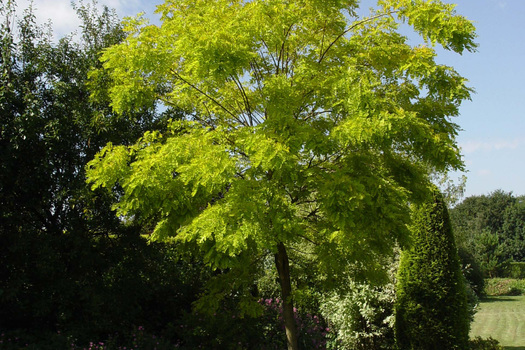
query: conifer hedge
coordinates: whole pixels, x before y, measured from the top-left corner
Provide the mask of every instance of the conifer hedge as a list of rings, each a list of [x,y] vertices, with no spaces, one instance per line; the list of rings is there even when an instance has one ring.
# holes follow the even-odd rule
[[[404,350],[457,349],[468,349],[468,335],[470,327],[470,317],[464,280],[461,270],[447,209],[440,191],[435,187],[430,201],[418,206],[414,206],[413,215],[413,241],[410,248],[402,252],[398,276],[395,331],[396,335],[396,342],[399,348]]]

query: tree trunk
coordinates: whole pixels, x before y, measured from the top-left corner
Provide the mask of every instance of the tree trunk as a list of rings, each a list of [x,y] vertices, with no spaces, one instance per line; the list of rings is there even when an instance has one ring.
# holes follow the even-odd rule
[[[281,294],[283,302],[283,315],[286,334],[288,350],[298,350],[298,341],[296,325],[294,317],[293,304],[291,293],[291,287],[289,267],[289,263],[286,249],[283,243],[278,243],[278,251],[275,255],[275,262],[280,282],[281,290]]]

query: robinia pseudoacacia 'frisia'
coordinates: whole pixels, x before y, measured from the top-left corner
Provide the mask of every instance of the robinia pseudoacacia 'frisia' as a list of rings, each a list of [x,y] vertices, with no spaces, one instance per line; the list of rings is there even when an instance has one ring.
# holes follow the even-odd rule
[[[454,12],[454,7],[437,0],[381,0],[367,18],[356,15],[357,0],[253,0],[168,0],[157,8],[162,17],[160,26],[152,25],[140,17],[126,21],[127,40],[106,50],[101,58],[114,83],[109,93],[117,113],[158,103],[186,110],[187,120],[173,121],[166,133],[147,133],[134,146],[107,145],[88,166],[88,180],[94,188],[120,186],[124,190],[117,207],[118,215],[147,217],[155,221],[154,239],[173,237],[178,242],[198,247],[209,266],[241,272],[235,283],[249,285],[262,257],[273,254],[284,301],[284,317],[289,349],[296,349],[297,339],[293,317],[292,288],[288,259],[290,249],[299,244],[310,246],[308,253],[317,259],[319,274],[328,280],[356,259],[372,264],[374,254],[387,252],[394,242],[405,237],[410,217],[408,203],[420,200],[428,191],[428,172],[463,168],[455,138],[458,128],[449,117],[457,116],[460,103],[471,95],[465,80],[451,68],[435,62],[434,44],[459,53],[475,50],[473,24]],[[399,22],[409,23],[425,44],[413,47],[398,30]]]

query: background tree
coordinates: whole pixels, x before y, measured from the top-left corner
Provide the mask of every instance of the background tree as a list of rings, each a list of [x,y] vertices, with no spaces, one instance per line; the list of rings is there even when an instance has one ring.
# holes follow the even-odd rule
[[[510,261],[507,257],[505,246],[504,244],[500,243],[500,237],[496,234],[486,230],[483,230],[476,238],[473,245],[477,258],[481,265],[485,276],[491,278],[504,276],[505,271]]]
[[[447,209],[441,194],[436,189],[431,200],[414,208],[412,229],[413,235],[412,245],[409,249],[402,252],[398,276],[395,325],[396,337],[396,342],[400,349],[426,349],[467,349],[470,325],[470,317],[468,309],[467,296]]]
[[[340,281],[350,263],[359,260],[362,266],[377,267],[377,254],[390,253],[395,241],[406,237],[410,202],[417,202],[428,192],[428,168],[439,172],[463,167],[455,141],[457,127],[450,119],[470,93],[463,78],[450,67],[436,64],[431,46],[438,43],[452,51],[474,50],[474,26],[464,18],[455,14],[453,6],[436,1],[379,1],[377,11],[365,18],[356,17],[357,1],[178,1],[160,4],[161,26],[153,26],[140,17],[126,22],[127,40],[105,51],[102,60],[114,83],[109,93],[116,112],[124,112],[159,103],[194,112],[184,122],[173,122],[166,133],[146,133],[140,141],[129,147],[110,144],[89,164],[89,179],[94,188],[119,186],[124,190],[117,207],[119,216],[154,221],[153,239],[175,238],[182,248],[199,250],[205,263],[218,272],[202,301],[213,307],[235,287],[245,312],[254,313],[252,287],[267,255],[272,256],[281,287],[288,349],[297,349],[297,338],[293,315],[293,273],[290,269],[290,252],[316,257],[318,278],[326,289]],[[411,47],[397,29],[401,21],[408,22],[429,46]]]
[[[484,229],[497,235],[501,234],[503,227],[504,214],[507,207],[515,201],[511,193],[507,193],[501,190],[497,190],[488,195],[476,196],[471,196],[465,199],[451,210],[451,217],[455,233],[458,239],[458,244],[469,244],[475,235],[480,234]]]
[[[145,240],[140,238],[141,226],[125,226],[110,210],[115,196],[102,191],[92,192],[85,182],[85,164],[109,141],[123,144],[134,142],[147,129],[162,129],[162,121],[169,114],[176,119],[176,113],[167,111],[164,116],[146,108],[122,118],[116,118],[102,87],[96,101],[90,101],[87,83],[87,71],[102,65],[98,60],[101,48],[120,42],[124,36],[118,17],[106,7],[99,13],[94,4],[79,4],[77,9],[82,25],[80,37],[70,36],[52,43],[49,27],[38,27],[32,9],[28,8],[21,19],[15,17],[15,2],[0,0],[0,119],[0,324],[2,331],[20,328],[36,331],[75,331],[81,338],[129,328],[133,323],[154,328],[167,323],[188,308],[206,275],[203,269],[180,263],[168,247],[159,244],[147,246]],[[97,83],[99,88],[107,84],[108,77],[101,75]],[[147,316],[148,311],[155,314],[156,319]]]
[[[510,261],[521,261],[523,254],[523,218],[521,198],[513,196],[511,192],[505,192],[501,190],[496,190],[488,195],[474,196],[466,198],[451,210],[451,220],[456,238],[460,249],[471,252],[472,256],[478,261],[486,276],[495,277],[501,277],[505,275],[507,266]]]
[[[503,225],[501,233],[502,238],[508,248],[511,257],[514,261],[521,262],[525,261],[525,196],[520,196],[515,198],[512,204],[506,208],[503,217]]]

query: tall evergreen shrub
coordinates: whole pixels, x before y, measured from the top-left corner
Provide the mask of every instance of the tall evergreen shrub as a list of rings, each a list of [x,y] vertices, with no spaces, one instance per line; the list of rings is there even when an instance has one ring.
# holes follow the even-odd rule
[[[432,200],[413,208],[413,245],[402,253],[398,278],[395,325],[396,341],[399,348],[405,350],[419,350],[466,349],[468,345],[468,336],[470,325],[470,318],[465,285],[461,270],[447,209],[439,190],[437,188],[433,190]]]

